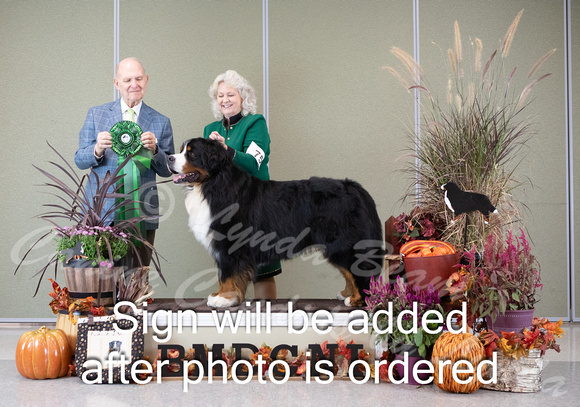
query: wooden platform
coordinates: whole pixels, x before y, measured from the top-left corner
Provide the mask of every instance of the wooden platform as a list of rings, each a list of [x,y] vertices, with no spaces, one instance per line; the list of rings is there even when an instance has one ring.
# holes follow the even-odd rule
[[[320,344],[326,341],[331,345],[341,338],[347,342],[353,341],[364,346],[365,350],[374,354],[374,341],[369,333],[352,333],[349,329],[349,322],[355,315],[359,321],[365,309],[348,307],[341,301],[334,299],[280,299],[269,301],[258,301],[248,300],[236,307],[216,309],[207,306],[206,299],[156,299],[145,308],[147,329],[145,336],[145,355],[154,358],[160,345],[177,344],[188,350],[195,344],[204,344],[210,348],[215,344],[224,344],[227,349],[234,343],[244,343],[259,347],[265,344],[272,347],[282,344],[297,345],[300,350],[307,350],[309,344]],[[290,328],[289,311],[292,311],[294,317]],[[304,328],[304,320],[308,324]]]
[[[258,301],[248,300],[236,307],[222,308],[214,308],[207,306],[207,298],[191,299],[180,299],[156,298],[152,303],[147,306],[148,312],[154,312],[158,310],[170,310],[174,311],[183,310],[193,310],[197,313],[209,313],[213,310],[220,312],[227,310],[231,312],[244,311],[248,310],[255,311],[258,303],[262,304],[262,309],[264,309],[266,301],[264,300]],[[308,312],[312,312],[323,309],[331,312],[344,313],[348,313],[356,308],[346,306],[343,301],[335,299],[277,299],[275,300],[270,300],[272,313],[286,313],[288,310],[288,303],[292,301],[293,309],[299,309]]]

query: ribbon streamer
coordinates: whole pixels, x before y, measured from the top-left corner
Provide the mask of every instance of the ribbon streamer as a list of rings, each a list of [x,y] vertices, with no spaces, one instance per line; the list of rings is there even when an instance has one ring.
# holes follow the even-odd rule
[[[123,206],[116,211],[115,216],[116,221],[124,220],[139,217],[140,213],[139,187],[141,186],[141,174],[150,167],[153,156],[150,150],[143,148],[140,137],[143,132],[141,128],[135,123],[131,121],[122,121],[117,123],[111,128],[110,133],[112,137],[112,150],[118,154],[118,165],[121,165],[128,156],[132,156],[125,167],[121,168],[119,175],[124,175],[119,192],[127,195],[131,194],[132,204]],[[145,228],[145,223],[142,221],[138,223],[142,237],[146,237]],[[118,198],[121,202],[124,198]]]

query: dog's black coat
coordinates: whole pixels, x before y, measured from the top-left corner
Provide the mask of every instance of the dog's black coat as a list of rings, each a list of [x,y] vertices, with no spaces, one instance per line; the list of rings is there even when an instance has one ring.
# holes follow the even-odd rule
[[[200,138],[187,141],[182,148],[186,150],[186,160],[189,168],[195,175],[188,175],[187,179],[200,185],[203,195],[209,204],[212,220],[210,230],[214,233],[211,250],[221,273],[220,277],[223,282],[235,273],[256,269],[259,265],[293,257],[308,248],[321,249],[327,259],[334,265],[351,272],[362,297],[364,289],[368,289],[370,276],[379,274],[382,269],[384,254],[382,247],[382,228],[373,199],[361,185],[354,181],[314,177],[307,180],[291,181],[265,181],[251,176],[233,164],[222,146],[214,141]]]

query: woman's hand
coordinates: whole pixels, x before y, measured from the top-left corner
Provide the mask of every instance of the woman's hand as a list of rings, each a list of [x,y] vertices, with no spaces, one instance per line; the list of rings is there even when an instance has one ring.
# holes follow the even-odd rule
[[[214,131],[209,135],[209,139],[217,141],[227,150],[228,148],[226,144],[225,143],[225,138],[221,136],[218,132]]]

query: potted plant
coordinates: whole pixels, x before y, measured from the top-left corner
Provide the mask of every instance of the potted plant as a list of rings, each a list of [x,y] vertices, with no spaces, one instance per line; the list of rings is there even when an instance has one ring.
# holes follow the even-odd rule
[[[76,323],[80,315],[90,313],[94,316],[104,316],[106,311],[103,305],[95,307],[94,302],[94,298],[90,296],[82,299],[73,299],[70,294],[67,287],[61,288],[54,280],[48,279],[52,284],[53,291],[48,294],[52,299],[49,305],[54,314],[58,314],[56,328],[61,329],[66,333],[71,349],[72,354],[74,355],[76,346],[78,328]],[[133,303],[134,305],[139,306],[146,301],[150,302],[154,292],[151,285],[147,282],[147,267],[142,267],[132,272],[128,282],[122,277],[117,281],[116,292],[118,301],[128,301]],[[119,306],[119,312],[126,314],[131,312],[131,308],[127,305]]]
[[[543,357],[546,351],[550,349],[560,352],[560,348],[555,339],[560,338],[564,333],[561,319],[557,322],[550,322],[545,318],[534,317],[531,328],[526,328],[521,332],[502,332],[498,335],[493,331],[488,330],[481,333],[479,338],[485,349],[486,355],[490,359],[496,352],[497,362],[497,376],[494,382],[483,385],[483,388],[494,390],[518,392],[536,392],[542,389],[541,371],[543,367]],[[488,369],[488,374],[492,373]]]
[[[462,271],[451,276],[452,297],[467,301],[472,319],[479,318],[486,318],[487,327],[497,332],[506,331],[520,331],[525,327],[531,327],[535,304],[539,301],[539,292],[542,288],[540,272],[540,266],[532,252],[523,230],[520,228],[520,236],[515,236],[511,231],[507,231],[505,241],[497,239],[494,235],[489,235],[482,252],[478,252],[475,247],[462,254],[467,263]],[[509,321],[515,322],[523,317],[519,325],[509,326]]]
[[[450,242],[458,248],[482,247],[488,233],[500,237],[506,227],[521,217],[512,194],[513,190],[523,183],[517,179],[515,171],[522,158],[522,149],[532,134],[529,119],[523,112],[529,103],[530,90],[540,81],[551,74],[539,74],[541,65],[556,51],[551,50],[539,59],[527,72],[526,84],[521,90],[516,88],[516,80],[521,74],[521,68],[510,68],[507,61],[512,41],[522,14],[522,9],[508,29],[500,48],[493,50],[485,59],[482,41],[477,37],[472,43],[472,49],[464,53],[459,26],[455,21],[454,46],[447,51],[449,75],[445,77],[447,93],[446,97],[438,97],[428,83],[421,67],[409,54],[396,47],[390,51],[401,61],[405,68],[399,71],[391,67],[386,67],[421,103],[420,132],[410,132],[410,154],[414,159],[409,161],[405,171],[413,181],[404,199],[409,200],[445,224],[441,239]],[[489,225],[479,213],[466,214],[456,219],[446,207],[440,186],[451,180],[463,190],[485,194],[499,211],[489,219]],[[464,58],[464,54],[472,57]]]
[[[405,214],[404,212],[395,218],[393,235],[399,238],[399,242],[398,249],[403,244],[413,240],[439,240],[443,229],[445,225],[442,221],[429,212],[420,207],[415,207],[409,214]]]
[[[534,317],[531,328],[526,328],[521,332],[501,332],[500,336],[492,330],[488,330],[481,333],[479,337],[485,348],[487,357],[491,357],[493,352],[497,350],[501,351],[503,355],[517,360],[522,357],[529,357],[531,351],[537,350],[542,357],[550,348],[560,353],[560,348],[555,339],[565,334],[561,327],[562,323],[561,319],[557,322],[550,322],[545,318]]]
[[[138,223],[151,217],[138,216],[112,222],[115,212],[121,213],[132,211],[136,203],[129,194],[133,191],[120,192],[122,186],[119,182],[123,177],[121,170],[131,160],[132,156],[127,157],[114,172],[101,179],[93,172],[93,178],[88,173],[79,175],[67,160],[54,148],[48,145],[60,158],[65,165],[50,162],[60,173],[59,177],[35,166],[49,180],[43,186],[51,187],[52,194],[58,199],[58,203],[43,204],[51,210],[37,216],[53,224],[53,229],[39,238],[23,256],[14,273],[16,273],[32,249],[42,240],[53,237],[56,242],[56,252],[38,272],[39,280],[34,296],[36,295],[47,270],[54,264],[55,279],[60,261],[64,264],[65,280],[72,297],[76,299],[75,290],[83,293],[77,298],[85,298],[87,292],[97,291],[96,297],[108,291],[115,297],[116,280],[123,267],[117,262],[130,252],[142,264],[137,246],[144,245],[153,251],[152,260],[164,282],[160,267],[158,254],[153,246],[142,236]],[[116,200],[109,209],[102,213],[108,200]],[[87,187],[91,187],[94,192],[91,197],[87,192]],[[75,270],[83,268],[82,275]],[[91,281],[95,284],[86,288]],[[108,304],[104,301],[95,305]]]
[[[407,345],[417,348],[417,353],[423,358],[427,357],[430,348],[435,342],[441,333],[435,334],[427,333],[424,327],[418,322],[417,333],[405,333],[413,328],[413,322],[410,315],[405,315],[402,319],[400,327],[396,322],[397,316],[404,311],[413,311],[413,305],[417,303],[417,319],[420,321],[427,311],[435,310],[445,317],[445,312],[441,305],[438,291],[431,286],[422,291],[418,287],[407,284],[399,276],[394,284],[384,283],[381,276],[377,281],[372,276],[369,290],[364,290],[367,294],[365,308],[368,312],[371,321],[377,311],[389,309],[389,303],[392,303],[393,319],[392,333],[377,333],[376,342],[388,341],[389,348],[395,352],[400,349],[401,345]],[[387,329],[389,322],[387,315],[383,314],[377,318],[376,326],[382,330]],[[437,324],[429,324],[429,330],[437,330]]]
[[[432,323],[426,325],[431,332],[427,332],[421,322],[424,315],[429,311],[436,311],[445,319],[446,314],[440,303],[439,291],[431,285],[425,290],[421,290],[416,286],[411,286],[398,277],[394,284],[384,283],[381,276],[377,281],[372,276],[369,290],[365,290],[367,295],[365,308],[369,315],[369,320],[373,323],[373,331],[376,335],[376,343],[381,345],[386,342],[389,350],[394,354],[396,359],[403,359],[406,352],[409,361],[408,372],[412,372],[412,366],[420,360],[429,358],[432,347],[442,332],[444,327],[437,333],[431,333],[439,328],[438,324]],[[412,314],[413,310],[416,306],[416,313],[417,325],[415,330]],[[379,313],[379,311],[388,311],[392,310],[391,320],[386,313]],[[399,321],[399,315],[405,311],[410,311],[402,316]],[[391,333],[382,333],[390,329]],[[376,326],[381,332],[375,331]],[[400,370],[398,375],[403,376]],[[408,382],[413,382],[410,378]]]
[[[440,295],[446,295],[447,293],[445,289],[446,283],[451,274],[459,268],[460,254],[453,245],[447,242],[436,240],[413,240],[404,244],[400,249],[401,256],[404,264],[406,280],[411,286],[416,286],[421,289],[426,289],[431,285],[440,290]]]

